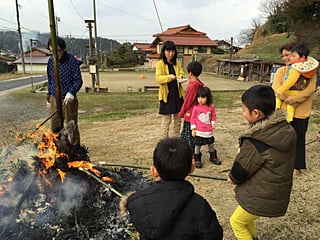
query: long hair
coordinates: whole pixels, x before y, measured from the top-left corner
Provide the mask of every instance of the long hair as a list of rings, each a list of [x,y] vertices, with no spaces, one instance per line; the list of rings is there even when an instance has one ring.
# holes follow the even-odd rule
[[[66,44],[63,38],[62,38],[58,36],[56,38],[57,47],[58,46],[62,49],[66,49]],[[47,44],[47,48],[49,49],[49,46],[52,46],[51,39],[50,37]]]
[[[165,50],[174,50],[175,52],[175,53],[172,59],[172,64],[175,65],[176,65],[177,55],[177,51],[175,43],[172,41],[167,41],[163,44],[160,54],[160,58],[165,62],[163,63],[168,64],[168,61],[165,55]]]
[[[197,98],[200,97],[205,97],[207,98],[206,105],[209,106],[213,103],[213,101],[211,91],[208,87],[200,87],[197,92]]]

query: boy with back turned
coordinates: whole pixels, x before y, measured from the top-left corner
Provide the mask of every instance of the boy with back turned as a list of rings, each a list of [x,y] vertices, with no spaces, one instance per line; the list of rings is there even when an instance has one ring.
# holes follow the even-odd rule
[[[134,193],[128,197],[127,202],[124,199],[123,203],[130,214],[133,223],[140,235],[141,240],[151,239],[162,240],[219,240],[223,239],[223,230],[218,221],[216,214],[205,199],[194,191],[193,185],[184,178],[195,169],[192,160],[192,151],[188,144],[183,140],[179,138],[167,138],[160,141],[155,148],[153,156],[153,164],[150,169],[153,176],[161,178],[149,187]]]

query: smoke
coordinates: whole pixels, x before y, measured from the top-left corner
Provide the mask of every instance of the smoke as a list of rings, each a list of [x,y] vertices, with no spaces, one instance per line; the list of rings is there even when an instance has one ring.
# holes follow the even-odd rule
[[[75,182],[76,180],[71,178],[67,178],[65,182],[61,185],[60,190],[61,188],[61,196],[58,202],[58,210],[59,214],[66,215],[71,215],[72,210],[73,210],[82,205],[82,201],[85,194],[86,188],[84,183]]]
[[[23,48],[24,52],[30,51],[31,43],[33,48],[34,47],[38,44],[38,33],[32,32],[23,32],[22,35],[22,40]],[[19,41],[18,47],[20,48],[20,43]]]

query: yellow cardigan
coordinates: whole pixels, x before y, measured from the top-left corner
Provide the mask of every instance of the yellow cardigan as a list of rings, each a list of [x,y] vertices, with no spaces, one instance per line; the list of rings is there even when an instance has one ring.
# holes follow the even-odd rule
[[[172,81],[169,77],[169,74],[168,65],[164,63],[162,59],[156,63],[156,80],[159,85],[160,85],[159,90],[159,101],[163,100],[166,104],[169,91],[168,86],[167,84]],[[174,68],[177,78],[184,76],[184,72],[181,64],[178,60],[174,66]],[[178,83],[179,98],[180,97],[184,97],[184,91],[181,83]]]
[[[303,90],[299,90],[297,94],[293,96],[291,96],[294,101],[298,103],[298,104],[295,109],[294,118],[304,119],[309,117],[311,113],[312,105],[312,94],[315,92],[316,86],[317,73],[310,79],[309,85]],[[279,68],[275,74],[274,79],[272,86],[272,87],[276,93],[278,90],[284,82],[286,75],[287,72],[289,67],[288,66],[284,66],[280,68]],[[287,108],[287,104],[283,102],[281,105],[281,110],[282,108],[285,112]]]

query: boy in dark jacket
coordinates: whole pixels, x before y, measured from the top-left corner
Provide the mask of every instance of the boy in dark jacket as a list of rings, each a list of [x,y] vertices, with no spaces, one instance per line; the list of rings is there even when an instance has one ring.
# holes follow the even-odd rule
[[[161,179],[155,182],[149,187],[143,190],[134,193],[128,197],[126,206],[131,216],[133,223],[140,235],[140,239],[175,240],[187,240],[191,239],[204,240],[219,240],[223,238],[223,230],[219,223],[215,213],[205,199],[194,192],[194,188],[192,184],[185,180],[186,176],[194,170],[194,165],[192,162],[192,150],[184,140],[177,138],[167,138],[160,141],[155,148],[153,156],[153,164],[150,169],[153,176]]]
[[[236,184],[236,199],[239,204],[230,219],[230,223],[237,240],[252,239],[257,239],[257,235],[254,221],[260,217],[275,217],[282,216],[286,213],[289,202],[292,185],[292,179],[295,162],[296,140],[296,135],[294,130],[290,124],[286,121],[285,113],[279,110],[275,111],[275,96],[271,87],[263,85],[256,85],[247,90],[242,96],[243,117],[249,122],[250,128],[240,136],[239,141],[240,145],[240,149],[236,157],[227,181],[231,184]]]

